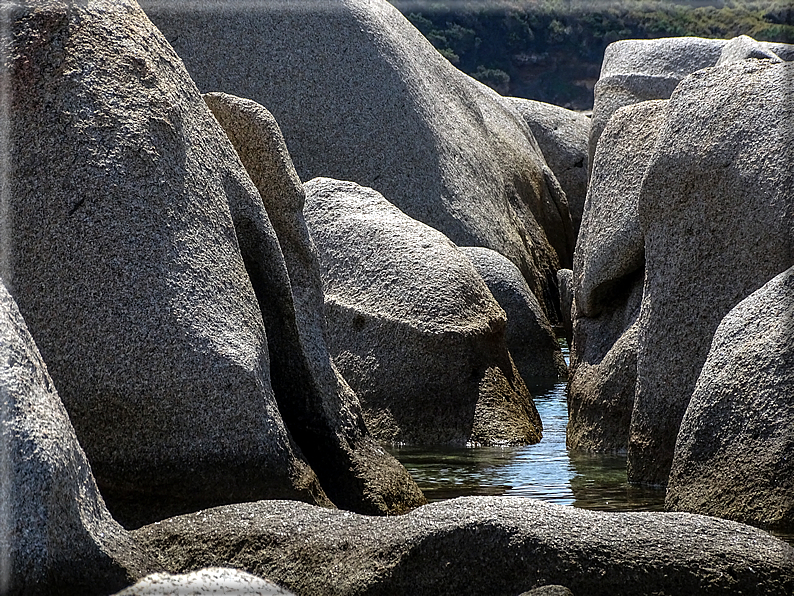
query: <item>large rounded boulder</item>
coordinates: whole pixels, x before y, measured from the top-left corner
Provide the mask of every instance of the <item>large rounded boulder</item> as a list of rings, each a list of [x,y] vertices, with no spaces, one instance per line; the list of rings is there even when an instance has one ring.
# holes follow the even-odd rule
[[[201,514],[188,514],[136,530],[135,538],[160,553],[171,572],[208,565],[228,565],[269,578],[301,595],[515,596],[536,587],[552,584],[568,586],[575,595],[634,596],[725,595],[789,596],[794,588],[794,547],[758,529],[735,522],[687,513],[640,512],[624,513],[591,511],[519,497],[467,497],[425,505],[404,516],[372,517],[315,507],[306,504],[270,501],[220,507]]]
[[[507,258],[489,249],[480,247],[460,247],[459,249],[472,263],[507,316],[505,341],[508,349],[522,378],[529,383],[530,379],[547,378],[567,377],[567,366],[554,332],[538,302],[518,270]]]
[[[377,192],[354,183],[318,178],[306,183],[305,217],[319,254],[329,332],[329,347],[339,370],[359,396],[368,428],[380,441],[413,444],[522,444],[540,441],[541,424],[533,402],[505,346],[506,316],[469,260],[443,234],[405,215]]]
[[[0,476],[0,591],[4,596],[101,595],[117,590],[161,567],[110,515],[95,482],[88,462],[39,352],[13,299],[0,280]]]
[[[352,181],[379,191],[406,214],[446,234],[455,244],[486,246],[506,256],[517,265],[553,323],[558,316],[556,270],[570,265],[574,241],[566,199],[524,121],[500,95],[456,69],[386,0],[342,0],[320,3],[221,0],[207,4],[146,1],[143,6],[173,45],[203,92],[222,91],[251,99],[266,107],[279,123],[297,171],[303,182],[319,176]]]
[[[568,390],[569,420],[567,430],[567,442],[570,449],[599,452],[626,452],[635,391],[638,341],[637,322],[643,293],[644,273],[644,241],[637,208],[642,180],[666,113],[666,101],[656,100],[623,107],[615,113],[603,133],[596,152],[580,236],[575,253],[572,280],[574,296],[573,337],[571,352],[571,372]]]
[[[357,397],[335,367],[326,344],[327,332],[319,260],[303,216],[304,190],[293,166],[278,125],[272,115],[256,102],[221,93],[210,93],[204,99],[226,132],[256,186],[279,241],[289,275],[289,293],[275,294],[268,288],[266,255],[246,258],[246,265],[263,310],[271,358],[271,379],[281,415],[318,476],[324,489],[337,506],[365,513],[402,513],[425,502],[423,495],[403,466],[376,444],[367,431]],[[245,230],[238,229],[238,237],[247,235]]]
[[[645,282],[640,324],[636,393],[629,440],[628,465],[630,481],[666,484],[679,428],[719,322],[735,305],[794,263],[794,170],[794,144],[784,123],[794,121],[794,108],[790,94],[794,63],[747,60],[699,71],[681,82],[669,102],[667,115],[640,190],[638,209],[645,246]]]
[[[328,500],[281,418],[270,380],[268,346],[262,314],[240,251],[259,253],[267,267],[270,292],[289,295],[289,279],[278,241],[256,190],[235,152],[172,48],[133,1],[75,3],[52,1],[15,3],[10,9],[8,88],[7,196],[0,268],[51,373],[110,510],[127,526],[211,505],[264,498],[291,498],[327,504]],[[236,232],[243,227],[253,230],[247,236]]]
[[[788,531],[794,530],[794,383],[794,268],[789,268],[733,308],[720,323],[679,430],[666,497],[667,509],[690,511]]]

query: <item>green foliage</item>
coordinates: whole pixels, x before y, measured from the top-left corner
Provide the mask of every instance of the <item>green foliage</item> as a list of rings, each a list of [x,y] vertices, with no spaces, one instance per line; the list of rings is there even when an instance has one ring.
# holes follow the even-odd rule
[[[497,0],[430,2],[416,3],[409,0],[390,0],[398,9],[411,10],[406,16],[447,59],[462,70],[503,93],[545,101],[582,109],[592,106],[592,86],[597,78],[606,45],[618,40],[684,36],[730,38],[744,33],[758,40],[794,43],[794,11],[791,0]]]

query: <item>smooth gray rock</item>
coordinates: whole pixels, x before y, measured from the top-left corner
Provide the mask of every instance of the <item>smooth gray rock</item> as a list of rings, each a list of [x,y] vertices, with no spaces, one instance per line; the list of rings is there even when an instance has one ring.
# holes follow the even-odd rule
[[[666,508],[708,514],[771,528],[794,531],[794,267],[780,274],[741,302],[728,313],[718,327],[679,430],[666,497]]]
[[[265,327],[241,252],[258,254],[273,292],[289,297],[289,280],[279,246],[256,190],[231,145],[171,47],[134,2],[101,0],[87,4],[51,0],[11,4],[9,10],[11,61],[8,80],[8,185],[0,270],[47,364],[110,510],[126,526],[218,504],[264,498],[293,498],[328,504],[319,483],[285,428],[271,389]]]
[[[287,590],[270,581],[236,569],[210,567],[179,575],[164,573],[150,575],[113,596],[162,596],[170,594],[185,596],[221,595],[226,596],[294,596],[293,592]]]
[[[158,549],[173,573],[188,567],[225,564],[273,579],[299,595],[329,594],[443,596],[513,596],[542,585],[563,584],[576,594],[607,595],[755,594],[788,596],[794,588],[794,550],[790,545],[756,528],[729,521],[685,513],[611,513],[590,511],[518,497],[467,497],[423,506],[404,516],[370,517],[293,502],[270,501],[227,506],[171,519],[136,530],[134,537],[152,549]]]
[[[679,82],[693,72],[716,64],[727,41],[692,37],[679,37],[644,40],[623,40],[612,43],[605,50],[600,76],[594,90],[594,104],[589,142],[590,170],[593,166],[593,158],[599,138],[612,115],[621,107],[648,100],[669,99]]]
[[[747,35],[742,35],[728,41],[723,48],[720,57],[714,66],[721,66],[733,62],[749,59],[765,59],[774,62],[781,62],[782,60],[770,49]]]
[[[640,325],[637,389],[630,433],[628,468],[630,481],[666,484],[679,427],[716,329],[722,319],[737,303],[794,263],[794,145],[791,128],[781,124],[794,121],[794,106],[790,95],[794,64],[749,60],[700,71],[683,80],[670,100],[667,117],[642,184],[638,208],[645,241],[645,283]]]
[[[7,596],[107,594],[161,568],[110,515],[98,490],[89,465],[45,365],[14,301],[0,280],[0,593]]]
[[[569,420],[567,428],[567,444],[570,449],[597,452],[626,452],[635,393],[638,331],[636,323],[642,298],[644,275],[644,241],[637,208],[641,184],[666,114],[667,100],[654,100],[620,108],[614,115],[602,134],[596,153],[581,232],[575,252],[573,276],[574,303],[570,382],[568,388]]]
[[[575,236],[579,233],[587,190],[588,178],[588,148],[591,119],[589,115],[542,102],[518,98],[506,98],[522,117],[531,130],[541,150],[546,161],[565,192]]]
[[[426,502],[420,490],[402,465],[378,445],[368,433],[357,397],[336,369],[327,348],[322,285],[319,262],[303,216],[304,191],[293,165],[277,123],[266,109],[253,101],[219,93],[205,95],[205,100],[226,132],[258,190],[277,235],[289,273],[292,299],[278,308],[271,307],[272,293],[261,292],[259,303],[270,307],[271,312],[265,315],[271,358],[271,379],[282,416],[332,501],[339,507],[372,514],[403,513]],[[266,280],[261,280],[253,289],[266,288]]]
[[[456,69],[387,0],[337,0],[329,3],[216,0],[190,2],[146,0],[142,5],[173,45],[203,92],[222,91],[251,99],[266,107],[279,123],[297,171],[303,182],[319,176],[352,181],[376,189],[408,215],[445,233],[455,244],[487,246],[503,254],[516,264],[554,323],[557,317],[556,269],[569,266],[574,240],[567,203],[524,121],[500,95]]]
[[[506,313],[507,319],[505,338],[506,344],[520,375],[527,383],[532,378],[554,378],[567,376],[567,366],[554,332],[534,295],[529,288],[518,269],[505,257],[489,249],[480,247],[460,247],[459,249],[472,263],[485,282],[494,298]]]
[[[319,254],[329,332],[329,349],[341,373],[359,397],[368,429],[379,441],[412,444],[524,444],[540,441],[541,424],[530,395],[509,354],[505,341],[506,316],[469,260],[443,234],[405,215],[377,192],[354,183],[319,178],[306,183],[305,217]]]

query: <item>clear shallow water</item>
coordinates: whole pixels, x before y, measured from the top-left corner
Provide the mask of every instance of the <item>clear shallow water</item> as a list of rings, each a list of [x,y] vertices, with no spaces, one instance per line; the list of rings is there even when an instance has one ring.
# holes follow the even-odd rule
[[[663,511],[665,490],[633,486],[627,483],[626,456],[577,454],[568,452],[565,445],[565,431],[567,423],[567,405],[564,382],[544,387],[529,387],[544,425],[543,438],[539,444],[521,447],[430,448],[422,447],[395,447],[388,449],[409,471],[430,502],[471,495],[492,496],[520,496],[587,509],[609,511]],[[794,535],[774,533],[793,545]]]
[[[565,446],[565,430],[567,422],[567,406],[564,382],[549,386],[532,388],[535,403],[544,425],[543,440],[538,444],[520,447],[431,448],[419,447],[395,447],[390,450],[406,467],[422,489],[430,502],[468,495],[500,495],[530,497],[564,505],[601,510],[662,510],[665,490],[639,488],[628,485],[626,478],[626,456],[569,454]]]

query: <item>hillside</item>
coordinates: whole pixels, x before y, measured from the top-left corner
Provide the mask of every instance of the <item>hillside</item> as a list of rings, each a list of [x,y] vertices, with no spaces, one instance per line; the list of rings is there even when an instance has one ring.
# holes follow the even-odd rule
[[[702,1],[642,0],[476,0],[430,1],[390,0],[442,54],[463,71],[491,86],[503,94],[540,100],[575,109],[592,108],[594,85],[598,77],[603,53],[609,43],[619,40],[691,35],[712,38],[730,38],[744,33],[763,41],[794,42],[794,9],[790,0]]]

